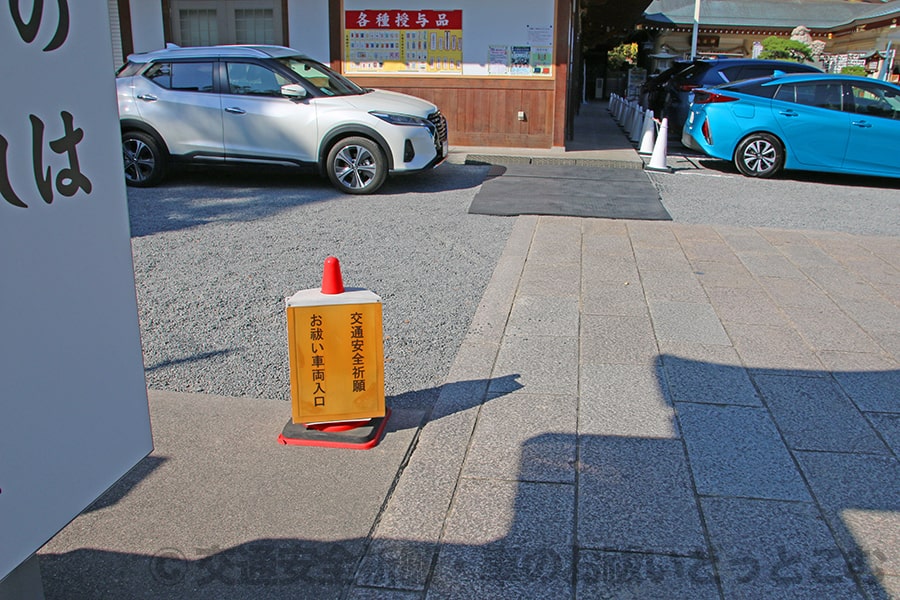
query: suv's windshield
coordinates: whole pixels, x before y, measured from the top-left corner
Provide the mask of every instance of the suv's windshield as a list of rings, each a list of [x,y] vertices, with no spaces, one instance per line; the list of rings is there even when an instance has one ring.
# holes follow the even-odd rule
[[[357,95],[366,93],[366,90],[320,63],[302,58],[293,57],[276,59],[282,64],[311,84],[323,93],[332,96]]]

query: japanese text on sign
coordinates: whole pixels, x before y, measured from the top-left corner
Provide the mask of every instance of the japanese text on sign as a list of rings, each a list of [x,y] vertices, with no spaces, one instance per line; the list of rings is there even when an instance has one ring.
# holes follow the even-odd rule
[[[0,532],[0,588],[6,591],[5,578],[153,449],[142,359],[122,159],[109,26],[112,2],[73,0],[0,0],[0,79],[5,83],[0,95],[0,252],[9,257],[2,265],[3,293],[0,297],[0,328],[6,353],[0,363],[0,447],[0,488]],[[57,493],[58,482],[65,481],[66,494]],[[53,439],[53,451],[46,451],[45,439]],[[26,574],[25,590],[32,587]]]
[[[435,29],[458,30],[462,29],[462,10],[443,11],[437,10],[347,10],[345,14],[345,29]]]
[[[355,312],[350,315],[351,322],[350,325],[350,334],[352,357],[352,392],[364,392],[366,388],[365,385],[365,367],[366,361],[363,353],[365,344],[363,322],[363,315],[359,312]]]
[[[44,144],[47,125],[41,117],[29,113],[31,133],[31,163],[36,192],[45,203],[50,204],[54,201],[54,190],[65,197],[71,197],[81,190],[90,195],[93,186],[89,178],[81,172],[76,146],[84,139],[84,131],[75,125],[75,118],[72,113],[64,110],[59,113],[62,129],[62,136]],[[49,52],[59,49],[67,41],[69,30],[69,10],[67,0],[56,0],[57,11],[45,10],[44,0],[33,0],[29,17],[23,16],[20,2],[11,0],[8,4],[10,16],[22,41],[29,46],[36,40],[45,22],[53,29],[53,35],[42,51]],[[9,205],[27,209],[29,205],[23,198],[28,196],[21,189],[16,191],[10,177],[9,153],[11,146],[15,155],[24,155],[23,149],[0,132],[0,195]],[[45,165],[46,148],[67,159],[67,165],[57,170],[55,180],[51,166]]]
[[[305,304],[320,301],[320,290],[304,290],[289,298],[287,310],[291,370],[292,420],[296,423],[348,420],[379,417],[385,415],[383,377],[381,303],[370,301],[375,295],[367,291],[352,292],[347,304]],[[356,304],[355,299],[365,300]],[[309,298],[312,292],[318,295]]]
[[[92,189],[91,181],[80,170],[76,146],[85,137],[82,128],[75,128],[73,114],[63,110],[60,114],[63,126],[63,136],[46,144],[54,153],[67,156],[69,166],[59,169],[56,178],[56,191],[67,197],[71,197],[80,189],[89,195]],[[45,123],[35,115],[29,115],[32,133],[32,162],[35,185],[43,201],[49,204],[53,202],[53,179],[51,167],[44,168],[44,139]],[[9,141],[0,134],[0,194],[9,204],[23,208],[29,207],[14,190],[9,177],[8,157]]]
[[[16,0],[10,0],[9,5],[10,14],[21,38],[27,44],[31,44],[37,37],[45,16],[43,0],[33,0],[32,8],[30,17],[26,21],[22,16],[20,3]],[[58,49],[64,44],[67,38],[69,29],[69,12],[67,0],[57,0],[57,21],[55,31],[51,40],[42,50],[48,52]]]
[[[361,73],[462,74],[462,10],[353,10],[345,12],[345,72]]]
[[[310,328],[309,332],[311,342],[310,353],[310,382],[313,388],[313,406],[318,407],[326,407],[326,374],[325,339],[322,314],[314,313],[310,316]],[[365,334],[363,322],[363,313],[354,311],[350,316],[349,332],[352,372],[352,389],[353,393],[366,391],[366,375]]]
[[[311,360],[311,382],[314,387],[313,396],[314,406],[318,407],[326,405],[325,389],[323,387],[325,380],[326,366],[324,353],[325,347],[323,342],[324,338],[322,326],[323,322],[321,315],[313,313],[310,318]]]

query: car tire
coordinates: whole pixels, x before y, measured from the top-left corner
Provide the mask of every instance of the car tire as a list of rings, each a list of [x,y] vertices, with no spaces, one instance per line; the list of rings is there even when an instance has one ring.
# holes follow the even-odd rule
[[[782,144],[775,136],[765,133],[755,133],[742,140],[735,150],[734,163],[739,172],[748,177],[769,178],[780,172],[784,164],[784,150]]]
[[[387,160],[384,153],[378,144],[368,138],[360,137],[350,137],[339,140],[329,151],[326,163],[326,172],[331,182],[339,191],[350,194],[368,194],[373,193],[381,187],[387,176]]]
[[[138,131],[129,131],[122,134],[122,144],[126,185],[137,187],[150,187],[156,185],[164,176],[166,164],[166,159],[158,143],[151,135]]]

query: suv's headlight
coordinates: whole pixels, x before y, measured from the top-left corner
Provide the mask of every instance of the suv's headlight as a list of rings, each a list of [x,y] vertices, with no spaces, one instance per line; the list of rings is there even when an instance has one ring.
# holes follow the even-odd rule
[[[429,128],[432,126],[428,120],[420,117],[409,115],[372,111],[370,114],[390,124],[402,126],[419,126]]]

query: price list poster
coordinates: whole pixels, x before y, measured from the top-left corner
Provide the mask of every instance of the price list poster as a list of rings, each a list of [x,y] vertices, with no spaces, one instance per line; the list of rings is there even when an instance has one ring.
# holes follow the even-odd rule
[[[361,74],[421,74],[462,75],[462,10],[347,10],[345,14],[345,72]]]

